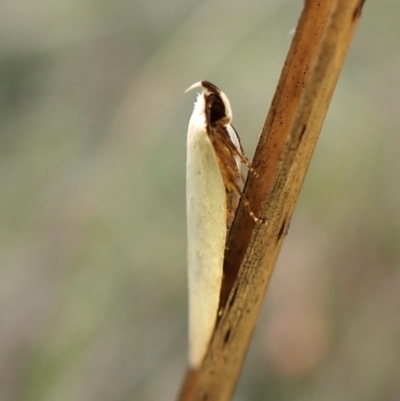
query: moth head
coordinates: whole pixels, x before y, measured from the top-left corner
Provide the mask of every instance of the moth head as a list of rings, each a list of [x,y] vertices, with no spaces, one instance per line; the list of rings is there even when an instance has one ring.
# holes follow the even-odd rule
[[[201,87],[205,89],[203,91],[199,96],[195,105],[195,109],[197,112],[205,115],[207,123],[212,126],[220,124],[225,126],[230,124],[232,119],[232,112],[230,102],[224,93],[216,86],[208,81],[203,80],[195,83],[184,92],[187,92],[195,88]]]

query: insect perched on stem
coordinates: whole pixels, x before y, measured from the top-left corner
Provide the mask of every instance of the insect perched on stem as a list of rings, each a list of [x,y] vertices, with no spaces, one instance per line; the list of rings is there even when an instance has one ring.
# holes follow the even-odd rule
[[[187,138],[187,172],[186,176],[188,247],[189,316],[189,363],[192,368],[198,368],[203,359],[214,328],[217,316],[223,271],[223,262],[227,231],[232,223],[240,198],[255,222],[261,221],[253,212],[246,197],[241,190],[243,179],[240,169],[242,162],[256,175],[242,148],[238,134],[231,124],[232,114],[229,100],[221,90],[208,81],[200,81],[188,88],[186,92],[194,88],[203,87],[203,92],[198,95],[189,124]]]

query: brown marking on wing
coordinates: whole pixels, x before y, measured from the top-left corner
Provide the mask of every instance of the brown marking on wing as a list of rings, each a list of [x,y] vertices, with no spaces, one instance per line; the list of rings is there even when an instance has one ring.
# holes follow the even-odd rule
[[[240,188],[240,182],[243,181],[243,177],[236,162],[235,157],[237,157],[253,172],[258,176],[251,167],[251,164],[246,156],[240,143],[239,135],[237,135],[239,141],[240,149],[237,148],[232,141],[226,127],[230,123],[230,119],[226,115],[225,106],[219,94],[214,92],[205,93],[206,107],[205,111],[207,124],[207,131],[217,158],[223,179],[226,191],[227,215],[227,228],[229,229],[234,217],[239,200],[239,196],[241,197],[244,205],[255,222],[260,221],[253,212],[247,199]]]
[[[230,225],[232,222],[238,203],[238,197],[235,198],[234,193],[238,194],[242,199],[244,205],[255,222],[261,221],[256,217],[250,206],[249,201],[242,191],[239,184],[243,177],[239,169],[234,156],[238,156],[242,160],[248,160],[246,156],[239,151],[233,143],[225,126],[217,124],[209,128],[209,134],[217,159],[222,174],[227,195],[227,228],[229,229]]]

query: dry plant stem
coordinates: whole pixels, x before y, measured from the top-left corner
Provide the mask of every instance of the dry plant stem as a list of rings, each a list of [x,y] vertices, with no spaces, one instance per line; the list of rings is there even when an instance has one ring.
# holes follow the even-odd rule
[[[307,0],[304,7],[254,158],[253,166],[261,178],[250,177],[244,190],[254,211],[267,220],[268,225],[254,223],[241,203],[228,239],[228,248],[225,258],[223,291],[221,297],[221,308],[223,312],[218,322],[204,362],[198,372],[188,371],[179,397],[180,401],[227,401],[231,399],[274,265],[284,238],[319,134],[347,51],[362,9],[364,0]]]
[[[250,174],[245,190],[255,213],[259,214],[262,201],[264,201],[278,170],[285,144],[288,140],[288,136],[299,108],[300,104],[311,69],[318,56],[322,39],[326,31],[327,23],[337,0],[325,0],[321,6],[318,1],[308,1],[305,5],[290,49],[265,123],[253,161],[253,167],[262,178],[257,179]],[[248,245],[254,226],[253,222],[248,218],[244,209],[240,208],[227,241],[227,249],[224,262],[224,280],[221,293],[221,308],[225,305],[231,290]]]

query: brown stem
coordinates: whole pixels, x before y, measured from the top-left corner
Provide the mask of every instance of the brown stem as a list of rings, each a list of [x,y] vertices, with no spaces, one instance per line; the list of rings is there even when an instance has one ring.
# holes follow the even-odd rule
[[[226,401],[231,400],[268,283],[284,238],[287,233],[292,214],[342,66],[365,0],[306,0],[302,14],[278,84],[254,158],[253,167],[260,177],[250,175],[245,187],[245,193],[255,213],[268,223],[255,225],[241,202],[229,235],[225,257],[224,278],[220,302],[222,314],[217,324],[205,360],[198,371],[188,373],[179,397],[179,401]]]

